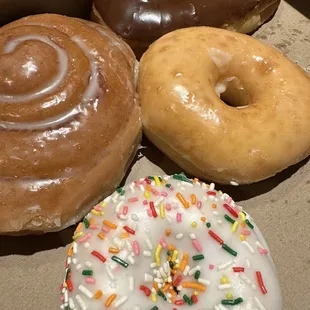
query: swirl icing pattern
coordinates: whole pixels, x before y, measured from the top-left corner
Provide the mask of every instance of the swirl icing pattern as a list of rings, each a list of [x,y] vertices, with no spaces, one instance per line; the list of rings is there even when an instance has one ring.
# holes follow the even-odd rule
[[[2,78],[0,84],[0,199],[1,203],[0,232],[15,232],[27,230],[36,230],[45,231],[61,229],[77,221],[87,213],[89,205],[113,191],[120,181],[135,152],[141,136],[140,112],[135,89],[135,58],[130,48],[106,27],[85,21],[51,14],[46,14],[24,18],[0,28],[0,74]]]

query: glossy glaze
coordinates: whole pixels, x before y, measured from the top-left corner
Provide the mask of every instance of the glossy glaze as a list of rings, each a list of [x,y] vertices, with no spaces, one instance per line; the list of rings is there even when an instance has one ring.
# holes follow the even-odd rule
[[[134,82],[135,59],[131,50],[108,29],[95,24],[54,15],[40,15],[19,20],[0,29],[0,76],[5,78],[0,80],[0,181],[1,186],[0,199],[1,203],[0,232],[26,230],[57,230],[75,222],[88,211],[88,205],[113,190],[120,180],[127,165],[134,153],[140,136],[140,117]]]

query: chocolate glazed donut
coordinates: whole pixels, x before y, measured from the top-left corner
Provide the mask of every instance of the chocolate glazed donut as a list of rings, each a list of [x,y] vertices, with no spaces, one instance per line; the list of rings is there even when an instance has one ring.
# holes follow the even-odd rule
[[[129,43],[139,58],[149,45],[163,35],[176,29],[194,26],[205,26],[220,27],[239,32],[246,33],[250,33],[270,18],[276,10],[281,0],[190,0],[124,0],[95,0],[94,3],[92,17],[95,21],[106,24]]]

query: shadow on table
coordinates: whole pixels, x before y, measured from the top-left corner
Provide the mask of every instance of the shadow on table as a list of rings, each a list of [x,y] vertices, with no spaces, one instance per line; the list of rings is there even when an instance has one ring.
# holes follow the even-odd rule
[[[310,1],[308,0],[287,0],[285,1],[297,10],[302,14],[309,19],[310,19]]]

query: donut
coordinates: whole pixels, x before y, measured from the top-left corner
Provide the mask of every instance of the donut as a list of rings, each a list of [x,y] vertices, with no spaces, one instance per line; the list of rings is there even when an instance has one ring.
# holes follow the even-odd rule
[[[307,74],[278,51],[249,36],[221,29],[205,27],[194,27],[175,31],[164,36],[152,44],[140,61],[138,91],[141,106],[144,131],[147,137],[186,172],[199,178],[225,184],[247,184],[257,182],[272,176],[307,157],[310,153],[310,80]]]
[[[139,58],[150,44],[166,33],[182,28],[197,26],[205,26],[220,27],[235,31],[246,33],[252,32],[269,19],[274,13],[279,6],[280,0],[218,0],[214,1],[210,0],[195,0],[191,1],[183,0],[176,1],[172,0],[154,0],[150,1],[140,0],[95,0],[92,12],[92,19],[100,23],[106,24],[114,31],[128,42]]]
[[[81,220],[90,211],[92,205],[113,192],[120,182],[133,158],[141,138],[140,110],[135,86],[135,57],[130,48],[109,29],[98,24],[58,15],[46,14],[24,18],[0,28],[0,76],[5,78],[0,80],[0,219],[0,233],[39,232],[58,231]]]
[[[89,18],[92,4],[92,0],[55,0],[51,1],[41,0],[0,0],[0,26],[1,26],[26,16],[43,13],[53,13],[66,15],[75,17],[84,18]]]
[[[78,226],[73,236],[73,242],[69,248],[66,263],[65,278],[61,288],[61,308],[78,310],[97,309],[143,310],[150,309],[201,309],[228,310],[265,309],[282,310],[282,298],[276,271],[267,244],[253,219],[229,195],[215,189],[214,183],[206,184],[197,179],[191,180],[183,174],[176,174],[172,176],[150,176],[118,189],[115,193],[96,205]]]

